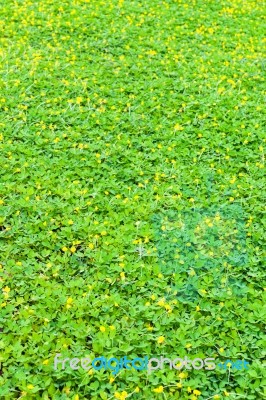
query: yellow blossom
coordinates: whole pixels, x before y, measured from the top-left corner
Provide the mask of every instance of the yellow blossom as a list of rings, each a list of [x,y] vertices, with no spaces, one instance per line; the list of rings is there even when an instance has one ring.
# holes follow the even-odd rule
[[[128,395],[129,394],[125,391],[124,391],[120,393],[119,392],[115,392],[114,397],[116,398],[114,399],[121,400],[125,400]]]
[[[201,392],[199,390],[195,389],[194,391],[193,389],[193,394],[195,394],[197,396],[201,395]]]
[[[156,393],[162,393],[164,389],[163,386],[159,386],[159,387],[152,390]]]
[[[160,306],[164,306],[165,305],[165,301],[166,300],[163,299],[159,300],[157,304]]]
[[[184,129],[181,125],[177,123],[174,127],[174,130],[179,131],[185,130]]]
[[[165,339],[165,337],[164,336],[160,336],[157,340],[157,343],[160,344],[164,343]]]

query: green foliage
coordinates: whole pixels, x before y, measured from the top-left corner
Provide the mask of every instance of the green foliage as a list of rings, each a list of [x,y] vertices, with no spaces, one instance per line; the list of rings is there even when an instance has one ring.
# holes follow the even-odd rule
[[[173,276],[176,286],[177,295],[180,300],[186,299],[195,301],[200,296],[201,286],[215,293],[216,298],[223,300],[225,294],[240,296],[247,292],[245,285],[241,281],[241,277],[249,267],[247,263],[248,259],[246,250],[245,221],[242,208],[234,204],[226,205],[200,209],[193,208],[189,211],[179,213],[171,211],[164,215],[155,215],[153,219],[158,240],[157,246],[162,270],[165,275]]]
[[[265,9],[263,2],[252,0],[170,0],[166,1],[106,0],[0,0],[0,243],[0,399],[104,400],[115,399],[241,399],[256,400],[264,398],[265,320],[265,109],[265,45],[263,20]],[[220,361],[244,359],[250,362],[250,370],[180,371],[166,369],[147,375],[145,371],[122,370],[116,377],[107,371],[54,370],[53,363],[56,352],[68,357],[157,357],[214,357]]]

